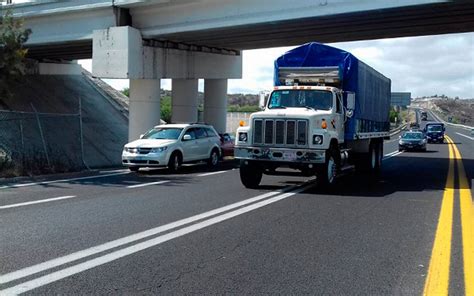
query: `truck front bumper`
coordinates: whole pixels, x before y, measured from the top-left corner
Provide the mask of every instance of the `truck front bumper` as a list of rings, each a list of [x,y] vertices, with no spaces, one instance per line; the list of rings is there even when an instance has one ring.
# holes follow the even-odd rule
[[[284,162],[291,163],[325,163],[325,150],[304,149],[290,148],[280,148],[260,147],[236,146],[234,152],[234,157],[237,159],[253,160],[266,161]]]

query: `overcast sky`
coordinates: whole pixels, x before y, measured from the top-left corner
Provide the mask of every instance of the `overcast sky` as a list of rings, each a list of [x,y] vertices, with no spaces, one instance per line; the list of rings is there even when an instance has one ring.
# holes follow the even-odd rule
[[[413,97],[427,96],[444,94],[451,97],[474,98],[474,33],[466,33],[462,34],[456,34],[363,41],[354,42],[334,43],[329,45],[348,51],[392,80],[392,91],[411,92]],[[293,47],[282,47],[265,49],[243,51],[243,78],[230,80],[228,87],[229,93],[257,93],[262,90],[271,90],[273,81],[273,60]],[[128,86],[128,80],[105,80],[118,90]],[[171,81],[165,78],[162,82],[162,88],[171,89]],[[81,61],[85,68],[90,69],[90,61]],[[200,90],[203,90],[203,81],[200,79]]]

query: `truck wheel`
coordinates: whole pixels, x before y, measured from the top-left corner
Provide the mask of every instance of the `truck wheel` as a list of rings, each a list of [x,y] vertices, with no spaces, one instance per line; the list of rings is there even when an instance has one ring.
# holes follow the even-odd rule
[[[326,155],[326,161],[324,165],[318,167],[316,175],[317,175],[317,181],[319,186],[325,187],[329,187],[333,186],[336,182],[336,178],[339,167],[338,159],[337,155],[338,151],[333,148],[328,151]]]
[[[381,141],[372,141],[369,146],[369,152],[360,154],[357,160],[356,167],[359,170],[370,173],[376,173],[380,170],[382,162],[383,154],[383,145]]]
[[[254,189],[258,187],[261,181],[263,172],[263,169],[259,166],[253,163],[245,161],[246,160],[241,160],[240,163],[240,178],[243,185],[247,188],[249,188]]]
[[[383,142],[381,141],[375,141],[370,144],[369,152],[369,156],[368,171],[371,173],[377,174],[380,172],[382,164],[383,152]]]

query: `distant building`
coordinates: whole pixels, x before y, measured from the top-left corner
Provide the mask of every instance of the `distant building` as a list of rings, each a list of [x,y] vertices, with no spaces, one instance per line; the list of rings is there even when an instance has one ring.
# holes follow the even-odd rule
[[[392,92],[391,95],[391,106],[405,108],[411,104],[411,93],[409,92]]]

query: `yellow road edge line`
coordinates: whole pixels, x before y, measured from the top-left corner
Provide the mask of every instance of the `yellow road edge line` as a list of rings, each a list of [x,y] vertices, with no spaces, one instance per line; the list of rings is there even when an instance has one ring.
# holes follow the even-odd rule
[[[453,147],[457,164],[458,171],[460,198],[460,209],[461,217],[463,256],[464,279],[465,295],[474,295],[474,207],[471,192],[460,152],[454,143]],[[447,138],[452,141],[448,136]]]
[[[454,164],[452,143],[449,143],[449,164],[448,173],[439,216],[429,266],[424,288],[423,295],[448,295],[449,285],[451,250],[452,230],[453,217],[454,197]]]

